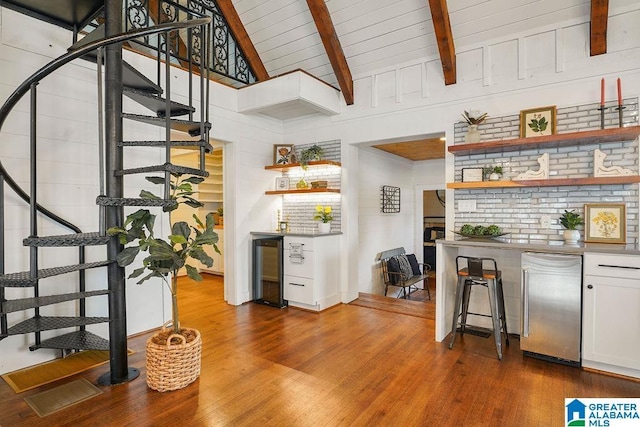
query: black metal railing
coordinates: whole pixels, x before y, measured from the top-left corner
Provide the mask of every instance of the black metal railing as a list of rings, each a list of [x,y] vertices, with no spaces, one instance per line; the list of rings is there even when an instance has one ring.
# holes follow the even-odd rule
[[[147,54],[160,54],[164,60],[167,42],[170,51],[169,60],[172,64],[184,66],[189,63],[200,64],[205,55],[202,51],[202,37],[207,37],[211,51],[204,60],[208,70],[242,84],[256,83],[255,75],[229,27],[215,0],[187,0],[186,4],[168,0],[159,0],[155,8],[151,6],[149,0],[123,0],[124,16],[124,31],[149,27],[159,24],[182,21],[200,17],[211,17],[213,29],[204,36],[198,27],[172,33],[168,38],[157,34],[143,36],[131,42],[133,48]],[[81,30],[88,33],[98,26],[100,15]]]
[[[74,60],[103,47],[128,41],[136,38],[171,32],[194,27],[200,27],[203,34],[207,33],[206,27],[212,20],[206,17],[177,23],[173,22],[157,25],[153,27],[140,29],[109,37],[89,43],[55,59],[41,68],[19,85],[0,108],[0,132],[12,110],[26,94],[30,92],[30,194],[24,191],[9,174],[0,159],[0,274],[5,274],[5,256],[6,252],[5,235],[5,185],[30,206],[30,228],[31,238],[37,236],[37,217],[41,214],[75,233],[83,233],[80,228],[37,203],[36,187],[37,177],[36,161],[37,147],[36,121],[37,99],[37,84],[58,69]],[[32,246],[30,256],[30,274],[32,278],[37,278],[38,268],[37,248]],[[8,329],[6,312],[0,309],[0,339],[6,337]],[[208,120],[208,102],[204,95],[208,95],[202,88],[200,103],[202,120]],[[85,291],[85,279],[84,270],[79,270],[79,291]],[[79,246],[79,264],[85,264],[85,253],[84,246]],[[0,287],[0,304],[4,305],[6,298],[4,287]],[[167,131],[167,162],[169,161],[170,147],[170,133]],[[79,310],[82,317],[85,313],[84,302],[82,300]],[[34,290],[34,296],[38,296],[39,291],[37,281]],[[36,333],[36,344],[40,344],[40,335]],[[206,135],[203,124],[201,124],[201,135]],[[205,72],[201,69],[201,82],[205,77]],[[167,71],[165,84],[170,80]],[[168,188],[168,175],[165,184]],[[39,315],[38,308],[35,316]],[[205,148],[201,148],[202,155]]]

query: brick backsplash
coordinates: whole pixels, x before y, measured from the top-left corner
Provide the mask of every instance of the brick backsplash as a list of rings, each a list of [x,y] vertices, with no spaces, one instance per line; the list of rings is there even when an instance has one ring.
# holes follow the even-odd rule
[[[584,203],[625,203],[627,218],[627,241],[634,244],[638,235],[638,184],[606,185],[477,189],[455,190],[455,200],[476,200],[476,212],[455,212],[454,230],[458,230],[464,224],[497,224],[514,239],[547,240],[562,240],[562,229],[558,219],[565,210],[575,210],[584,216]],[[616,143],[583,145],[558,148],[548,148],[482,155],[456,156],[454,173],[456,181],[461,181],[462,168],[502,165],[504,169],[504,179],[511,179],[520,173],[537,168],[537,160],[543,153],[549,153],[550,178],[576,178],[593,176],[593,152],[597,147],[607,154],[604,164],[621,166],[639,172],[638,140]],[[600,129],[600,106],[595,103],[557,109],[557,134]],[[490,118],[478,127],[483,140],[519,138],[519,115]],[[638,125],[638,98],[625,99],[623,122],[625,126]],[[618,114],[613,103],[607,103],[605,117],[605,128],[618,127]],[[466,123],[456,123],[454,137],[456,143],[463,143],[467,127]],[[551,217],[551,228],[543,228],[540,224],[543,215]]]
[[[282,219],[289,221],[290,231],[302,231],[306,232],[317,231],[318,221],[313,221],[316,205],[331,206],[333,219],[330,231],[341,231],[341,199],[339,193],[322,193],[306,195],[289,195],[283,197],[283,204]],[[307,183],[318,180],[327,180],[329,188],[341,189],[341,170],[336,168],[315,168],[311,167],[305,171],[298,169],[288,171],[282,174],[290,178],[290,185],[293,189],[302,176]],[[307,144],[295,145],[294,150],[298,158],[303,150],[317,144],[324,149],[323,159],[341,162],[341,140],[333,140]]]

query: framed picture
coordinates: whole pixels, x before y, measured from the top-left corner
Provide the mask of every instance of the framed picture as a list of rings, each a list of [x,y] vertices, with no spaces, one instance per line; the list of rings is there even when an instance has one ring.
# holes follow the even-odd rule
[[[625,204],[585,204],[585,242],[594,243],[618,243],[622,244],[626,242],[626,208]]]
[[[462,182],[479,182],[483,181],[483,168],[462,168]]]
[[[284,165],[294,163],[294,145],[290,144],[274,144],[274,165]]]
[[[275,183],[276,190],[289,190],[289,184],[290,182],[288,177],[277,177]]]
[[[554,135],[556,132],[556,105],[520,111],[520,137],[523,138],[538,136]]]

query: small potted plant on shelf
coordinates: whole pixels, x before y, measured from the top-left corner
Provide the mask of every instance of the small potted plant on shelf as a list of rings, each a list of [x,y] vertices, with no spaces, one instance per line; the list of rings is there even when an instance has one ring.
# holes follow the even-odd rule
[[[218,220],[219,225],[221,225],[221,227],[224,223],[223,217],[224,213],[224,210],[222,206],[221,206],[217,208]]]
[[[498,165],[499,166],[488,166],[483,168],[483,178],[484,180],[495,181],[499,181],[503,174],[503,167]]]
[[[562,226],[566,229],[563,233],[563,237],[566,243],[572,244],[576,244],[580,237],[580,233],[576,228],[579,226],[584,224],[582,217],[577,213],[573,210],[569,211],[565,210],[563,215],[561,215],[559,219]]]
[[[315,143],[314,145],[306,149],[302,150],[299,158],[299,162],[302,168],[306,170],[310,161],[317,161],[321,160],[324,153],[324,149]]]
[[[184,267],[188,276],[197,282],[202,280],[197,268],[186,263],[190,260],[198,261],[211,268],[213,260],[204,250],[204,246],[212,246],[215,251],[220,253],[217,246],[218,236],[214,231],[214,222],[213,213],[208,214],[204,223],[194,214],[197,227],[191,226],[183,221],[173,224],[167,240],[154,237],[154,225],[156,216],[147,209],[140,209],[127,216],[125,223],[120,227],[113,227],[108,230],[108,235],[117,236],[125,247],[117,256],[118,265],[124,267],[133,263],[139,253],[148,253],[142,262],[142,267],[136,269],[127,277],[136,279],[146,273],[136,284],[140,284],[153,277],[159,277],[169,287],[172,303],[172,318],[170,327],[166,324],[146,342],[146,356],[147,383],[150,388],[160,391],[167,391],[182,388],[196,380],[200,373],[200,359],[202,343],[199,331],[181,326],[179,319],[177,295],[178,287],[178,270]],[[193,208],[201,207],[203,204],[193,198],[192,184],[199,184],[203,179],[199,177],[183,178],[177,173],[171,183],[171,198],[176,201],[175,205],[164,210],[171,211],[184,204]],[[148,181],[157,184],[164,183],[164,177],[147,177]],[[140,197],[160,199],[151,192],[142,191]]]

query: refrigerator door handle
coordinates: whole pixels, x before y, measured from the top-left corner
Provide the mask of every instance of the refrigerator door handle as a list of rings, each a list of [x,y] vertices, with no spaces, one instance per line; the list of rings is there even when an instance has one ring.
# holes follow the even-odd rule
[[[521,335],[525,338],[529,336],[529,267],[522,267],[522,307],[521,330]]]

